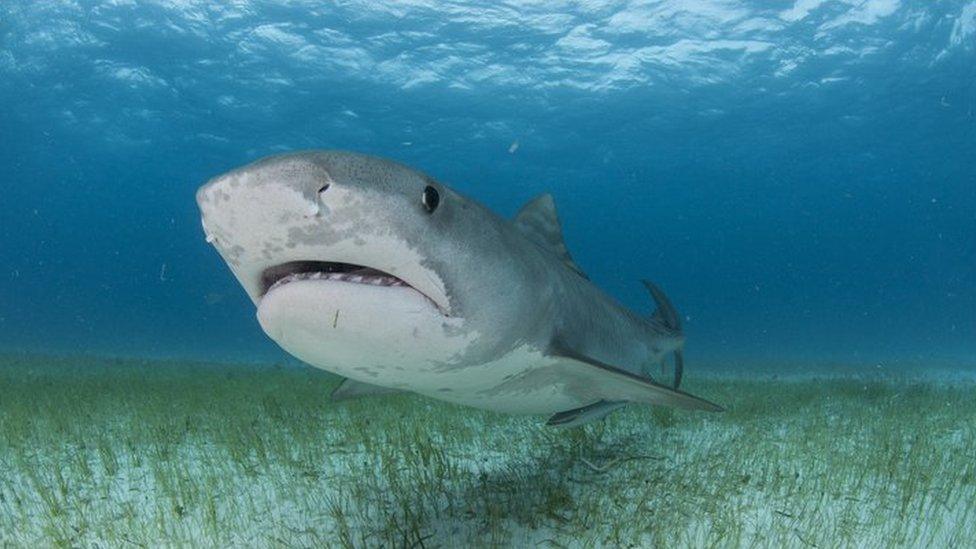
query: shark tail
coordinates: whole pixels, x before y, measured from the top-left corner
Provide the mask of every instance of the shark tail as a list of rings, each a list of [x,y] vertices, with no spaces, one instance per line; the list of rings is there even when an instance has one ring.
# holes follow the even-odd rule
[[[642,282],[651,295],[656,305],[656,309],[652,318],[676,334],[681,334],[681,323],[680,316],[666,295],[659,287],[645,278]],[[674,358],[674,365],[673,388],[677,389],[681,381],[683,370],[683,355],[680,347],[673,352]]]

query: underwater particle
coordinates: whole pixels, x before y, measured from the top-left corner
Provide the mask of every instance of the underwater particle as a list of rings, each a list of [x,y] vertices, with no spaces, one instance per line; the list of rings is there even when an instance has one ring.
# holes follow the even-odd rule
[[[168,279],[166,277],[167,263],[162,263],[161,268],[159,276],[160,281],[164,282]]]
[[[508,149],[508,153],[510,154],[514,154],[519,148],[520,144],[518,140],[514,140]]]

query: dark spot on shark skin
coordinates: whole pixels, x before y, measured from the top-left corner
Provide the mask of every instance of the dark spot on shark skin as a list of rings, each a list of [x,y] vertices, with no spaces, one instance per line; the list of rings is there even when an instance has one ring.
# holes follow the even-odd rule
[[[314,226],[308,226],[304,227],[291,227],[288,231],[288,242],[293,243],[299,243],[309,245],[333,245],[344,238],[339,237],[333,238],[328,235],[321,232]]]
[[[458,326],[454,326],[449,324],[445,322],[442,322],[442,328],[445,336],[449,337],[459,337],[464,335],[465,331],[462,327]]]
[[[444,361],[431,361],[432,366],[430,371],[436,373],[440,373],[449,372],[458,369],[464,366],[459,366],[453,363]],[[465,365],[470,367],[472,365]]]
[[[280,225],[285,225],[289,224],[294,221],[300,221],[305,218],[300,215],[293,212],[282,212],[277,218],[277,223]]]
[[[563,394],[584,400],[591,398],[596,401],[599,397],[593,394],[593,387],[584,381],[567,378],[556,366],[550,366],[539,369],[526,371],[491,388],[479,392],[479,394],[490,397],[519,394],[525,395],[546,390],[552,395]]]
[[[503,340],[493,337],[478,337],[474,339],[466,342],[465,346],[445,361],[438,361],[433,371],[439,373],[451,372],[468,368],[482,367],[485,363],[478,358],[486,356],[504,357],[527,343],[524,339]],[[452,338],[465,338],[470,335],[475,335],[465,321],[461,326],[454,326],[442,321],[442,327],[445,337]]]
[[[292,227],[288,229],[288,242],[317,246],[322,245],[334,245],[339,242],[355,238],[361,238],[365,234],[370,234],[370,227],[366,220],[359,216],[345,215],[335,212],[332,216],[333,229],[325,230],[317,223],[307,224],[303,226]],[[338,224],[347,228],[338,231],[333,227]]]
[[[222,201],[230,201],[230,195],[221,189],[217,188],[209,192],[205,192],[201,194],[201,202],[206,203],[218,203]]]
[[[226,260],[231,263],[235,265],[240,265],[240,257],[245,253],[245,249],[239,245],[234,245],[224,251],[224,255]]]
[[[464,342],[463,347],[445,360],[432,361],[431,372],[440,373],[454,372],[459,370],[484,367],[487,363],[479,358],[489,356],[504,357],[516,348],[522,342],[516,342],[511,345],[501,343],[493,339],[478,338]],[[455,328],[456,337],[465,337],[471,333],[462,328]]]
[[[375,378],[375,377],[379,377],[379,372],[376,371],[368,367],[362,366],[353,368],[353,370],[365,373],[365,374]]]
[[[554,373],[548,368],[538,370],[525,371],[513,376],[509,376],[507,380],[499,384],[494,387],[479,391],[480,395],[491,397],[516,394],[528,394],[540,388],[554,387],[562,381],[559,376]]]
[[[264,246],[262,252],[262,256],[269,260],[269,261],[273,258],[274,254],[277,254],[283,251],[282,247],[275,243],[280,240],[276,238],[273,238],[269,241],[264,243]]]

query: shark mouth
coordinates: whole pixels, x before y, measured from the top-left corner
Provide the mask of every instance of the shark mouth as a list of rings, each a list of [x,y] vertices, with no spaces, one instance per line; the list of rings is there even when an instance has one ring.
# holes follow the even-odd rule
[[[319,261],[294,261],[266,268],[261,276],[261,297],[275,289],[297,281],[322,280],[386,287],[402,287],[415,291],[423,296],[434,306],[446,316],[445,309],[428,296],[404,280],[396,276],[374,268],[361,265],[337,262]]]

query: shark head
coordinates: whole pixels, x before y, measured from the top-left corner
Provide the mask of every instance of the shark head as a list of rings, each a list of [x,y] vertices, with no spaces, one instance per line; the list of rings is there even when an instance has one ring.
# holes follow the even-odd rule
[[[257,308],[258,321],[265,333],[291,354],[314,365],[351,377],[389,386],[399,384],[405,369],[413,375],[459,361],[471,345],[494,346],[510,344],[514,335],[482,329],[522,314],[518,305],[529,301],[513,295],[509,288],[526,288],[517,282],[532,276],[508,256],[504,220],[423,173],[390,161],[353,153],[331,151],[296,153],[268,158],[215,177],[198,190],[197,199],[207,240],[214,245]]]

